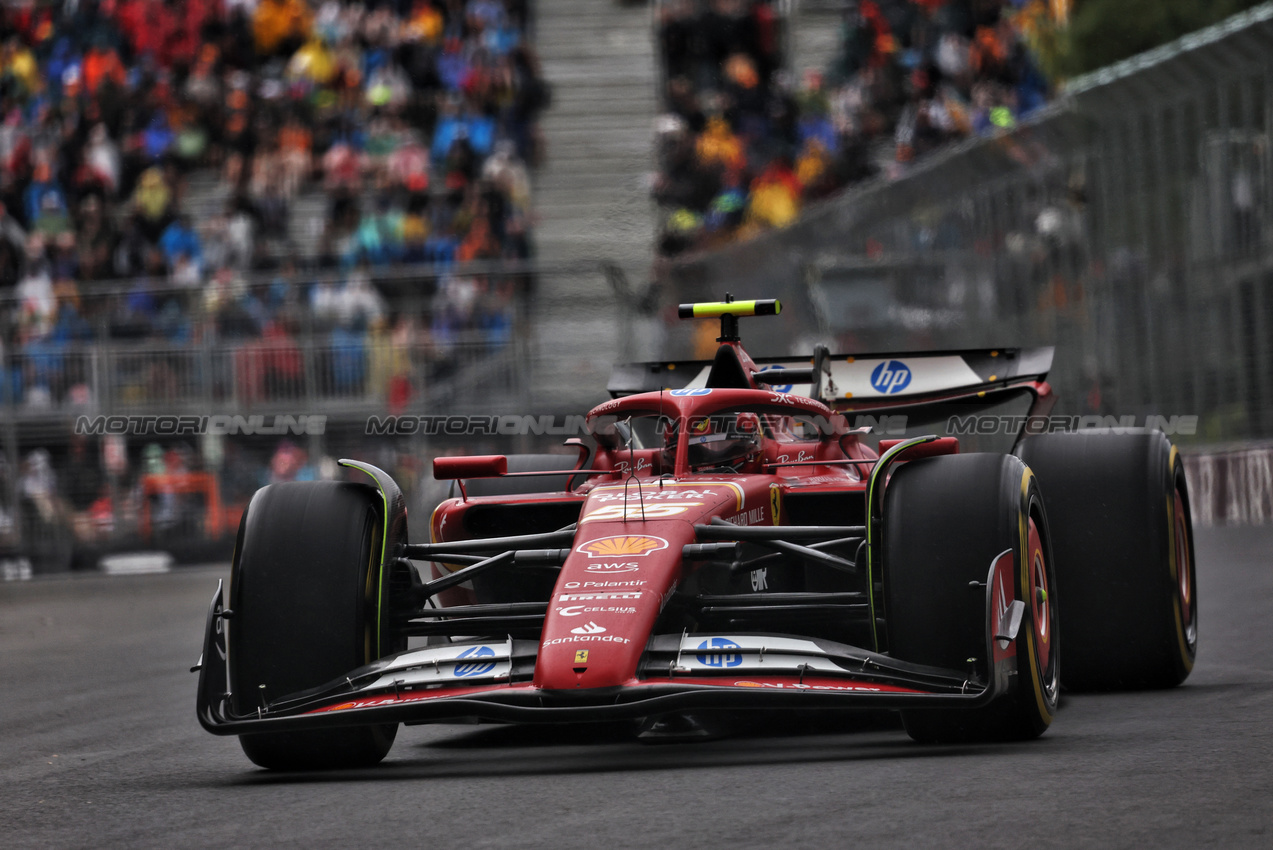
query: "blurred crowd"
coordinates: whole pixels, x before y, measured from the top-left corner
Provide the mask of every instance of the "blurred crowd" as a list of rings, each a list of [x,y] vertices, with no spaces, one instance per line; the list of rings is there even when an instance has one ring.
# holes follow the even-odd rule
[[[382,266],[427,263],[442,271],[458,264],[527,259],[531,255],[528,169],[542,153],[535,119],[550,97],[528,38],[530,0],[67,0],[57,3],[18,0],[0,5],[0,298],[13,303],[8,336],[23,349],[103,336],[184,341],[202,330],[243,337],[277,331],[302,312],[349,327],[368,326],[386,311],[384,300],[367,282]],[[439,287],[435,309],[445,327],[484,308],[456,290],[473,288],[464,281]],[[308,223],[291,221],[298,200],[322,214],[308,246],[300,244]],[[481,279],[477,288],[490,291],[498,314],[504,286]]]
[[[76,383],[60,357],[76,343],[101,339],[183,345],[218,339],[287,348],[301,331],[337,348],[370,346],[379,337],[448,345],[466,335],[497,344],[510,336],[515,299],[527,294],[531,278],[524,274],[471,274],[531,257],[529,168],[543,154],[535,120],[550,98],[530,42],[530,0],[67,0],[57,3],[21,0],[0,4],[0,340],[15,365],[4,375],[0,394],[28,402],[57,398]],[[395,264],[429,264],[432,273],[382,286]],[[308,221],[292,220],[297,203],[306,202]]]
[[[1015,22],[1015,13],[1032,0],[845,0],[837,53],[827,70],[806,70],[798,81],[784,67],[781,4],[770,0],[670,0],[661,5],[658,35],[665,75],[664,110],[659,122],[661,169],[653,192],[663,211],[659,250],[663,256],[710,248],[795,221],[804,205],[875,174],[902,174],[908,163],[955,140],[1008,128],[1047,102],[1049,86],[1031,58]]]

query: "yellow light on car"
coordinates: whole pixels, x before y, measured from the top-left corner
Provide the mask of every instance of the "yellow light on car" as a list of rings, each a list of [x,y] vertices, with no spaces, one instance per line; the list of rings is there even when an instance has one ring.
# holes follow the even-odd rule
[[[678,305],[678,314],[680,318],[714,318],[729,314],[736,317],[751,316],[778,315],[781,311],[781,303],[776,299],[763,299],[726,302],[705,302]]]

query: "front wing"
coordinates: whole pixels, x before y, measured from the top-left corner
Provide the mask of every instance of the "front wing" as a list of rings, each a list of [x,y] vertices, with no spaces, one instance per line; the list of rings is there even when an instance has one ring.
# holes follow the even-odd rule
[[[223,735],[385,723],[424,723],[464,717],[507,722],[563,722],[632,719],[671,713],[710,709],[977,708],[1006,693],[1015,660],[1015,638],[1024,606],[1003,596],[1012,585],[1013,557],[1009,550],[993,560],[985,586],[986,658],[992,659],[988,676],[972,677],[966,672],[917,665],[830,641],[762,634],[656,635],[649,640],[640,678],[622,687],[581,691],[548,691],[531,685],[538,642],[518,640],[455,644],[410,650],[376,661],[326,685],[275,700],[242,717],[232,714],[222,588],[219,584],[209,608],[202,657],[194,669],[200,673],[196,714],[207,731]]]

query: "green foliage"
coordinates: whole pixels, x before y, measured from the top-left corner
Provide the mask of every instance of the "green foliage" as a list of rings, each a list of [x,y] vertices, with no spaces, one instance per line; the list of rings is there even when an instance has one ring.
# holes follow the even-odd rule
[[[1148,50],[1215,23],[1246,9],[1261,4],[1265,0],[1078,0],[1067,28],[1059,32],[1051,69],[1056,77],[1069,77],[1092,71]]]

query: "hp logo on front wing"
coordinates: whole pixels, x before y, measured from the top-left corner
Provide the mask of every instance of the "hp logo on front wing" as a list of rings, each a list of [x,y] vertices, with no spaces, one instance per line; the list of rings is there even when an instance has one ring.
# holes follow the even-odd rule
[[[457,663],[454,669],[454,675],[458,677],[468,677],[484,675],[494,670],[496,665],[492,662],[472,661],[468,663]],[[479,646],[464,651],[460,654],[459,659],[473,659],[495,657],[495,652],[491,647]]]
[[[716,637],[700,643],[696,659],[699,663],[709,667],[734,667],[742,664],[742,654],[728,651],[742,649],[738,644],[725,638]]]

